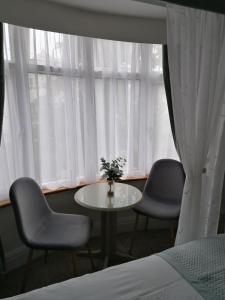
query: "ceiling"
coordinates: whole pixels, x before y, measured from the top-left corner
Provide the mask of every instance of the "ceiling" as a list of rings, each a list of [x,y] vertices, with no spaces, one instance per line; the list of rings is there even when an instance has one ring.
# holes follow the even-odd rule
[[[113,14],[128,16],[140,17],[159,18],[165,18],[166,13],[165,11],[165,7],[160,6],[141,2],[137,2],[133,0],[41,0],[44,1],[49,1],[54,2],[73,7],[92,11]],[[157,0],[152,0],[153,3],[157,3]]]

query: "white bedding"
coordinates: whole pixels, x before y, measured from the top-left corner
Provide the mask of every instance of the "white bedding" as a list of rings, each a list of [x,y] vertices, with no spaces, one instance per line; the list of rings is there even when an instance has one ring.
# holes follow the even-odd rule
[[[117,300],[134,300],[138,299],[143,300],[159,300],[163,299],[170,300],[201,300],[203,299],[191,285],[187,282],[166,262],[158,256],[152,255],[152,256],[141,259],[125,264],[109,268],[99,272],[87,275],[56,284],[37,290],[28,293],[6,299],[15,300],[57,300],[61,299],[66,300],[76,300],[80,299],[91,300]]]

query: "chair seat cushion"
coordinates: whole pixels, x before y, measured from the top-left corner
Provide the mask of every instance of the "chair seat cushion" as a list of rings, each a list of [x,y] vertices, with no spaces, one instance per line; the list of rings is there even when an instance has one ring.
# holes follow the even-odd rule
[[[171,201],[171,198],[168,202],[168,205],[165,199],[161,202],[160,199],[155,199],[152,197],[144,196],[146,197],[143,197],[142,201],[137,204],[134,208],[134,212],[135,211],[140,214],[154,218],[169,220],[170,219],[175,219],[179,217],[180,209],[180,203],[177,201]]]
[[[40,227],[35,233],[30,241],[30,245],[33,247],[42,249],[63,250],[74,250],[79,248],[85,245],[88,241],[90,234],[90,229],[91,225],[90,220],[88,217],[80,215],[65,214],[59,213],[50,213],[45,219]]]

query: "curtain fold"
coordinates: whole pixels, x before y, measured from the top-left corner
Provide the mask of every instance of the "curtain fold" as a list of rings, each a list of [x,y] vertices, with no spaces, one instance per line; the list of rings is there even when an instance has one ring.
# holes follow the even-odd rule
[[[7,196],[9,185],[18,177],[27,176],[34,178],[45,188],[53,188],[73,186],[82,182],[93,182],[99,179],[100,158],[104,157],[109,161],[120,155],[128,160],[124,170],[125,176],[147,176],[153,162],[161,157],[177,158],[170,127],[162,74],[162,49],[160,45],[131,43],[87,38],[24,28],[5,24],[5,59],[6,93],[5,110],[2,145],[0,149],[0,168],[5,171],[0,174],[0,199]]]
[[[2,128],[3,121],[4,105],[4,56],[3,39],[3,25],[4,24],[0,23],[0,142],[1,144]]]
[[[225,61],[225,17],[217,14],[168,4],[167,16],[168,26],[168,47],[169,61],[173,108],[177,142],[179,146],[180,156],[186,173],[186,177],[176,243],[180,244],[192,240],[216,234],[219,216],[223,177],[225,167],[224,156],[225,149],[224,140],[225,96],[225,73],[224,69]]]
[[[168,113],[169,111],[170,124],[174,142],[176,149],[179,155],[178,143],[177,145],[175,127],[174,120],[173,107],[171,89],[170,76],[169,67],[168,54],[168,50],[167,45],[163,45],[162,53],[163,65],[163,74],[165,89],[167,101]]]

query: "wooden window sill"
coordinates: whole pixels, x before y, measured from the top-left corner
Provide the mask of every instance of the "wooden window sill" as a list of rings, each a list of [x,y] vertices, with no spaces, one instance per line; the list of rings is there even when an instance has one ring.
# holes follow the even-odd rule
[[[55,189],[44,189],[42,190],[45,195],[58,193],[71,190],[78,189],[86,185],[88,185],[88,183],[85,183],[85,182],[78,185],[73,186],[68,188],[69,187],[63,187]],[[145,176],[143,177],[128,177],[124,179],[120,180],[125,183],[125,182],[134,181],[145,180],[148,178]],[[5,200],[0,200],[0,208],[1,208],[12,205],[11,204],[11,201],[8,199],[3,199]],[[100,180],[97,182],[104,182],[107,180]]]

